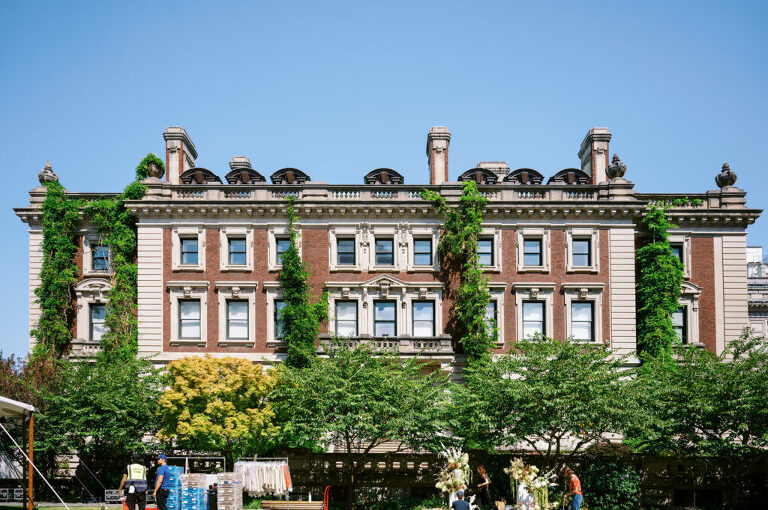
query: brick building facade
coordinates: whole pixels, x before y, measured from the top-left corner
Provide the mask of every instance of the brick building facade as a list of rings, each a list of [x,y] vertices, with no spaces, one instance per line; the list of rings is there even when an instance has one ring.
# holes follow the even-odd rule
[[[504,162],[481,163],[450,181],[448,158],[451,135],[445,127],[433,127],[427,136],[428,184],[406,184],[398,171],[381,167],[361,177],[362,184],[338,185],[314,181],[298,168],[282,168],[267,178],[252,168],[246,157],[233,157],[224,180],[209,170],[195,167],[196,149],[184,128],[172,127],[165,131],[167,172],[163,178],[149,177],[145,198],[125,204],[137,219],[139,352],[164,362],[193,353],[242,356],[254,360],[279,361],[286,355],[278,317],[281,296],[278,281],[280,254],[287,240],[286,196],[297,196],[302,259],[311,265],[310,283],[317,295],[326,287],[329,297],[329,322],[321,328],[321,339],[336,334],[432,360],[446,368],[463,359],[449,323],[457,277],[441,269],[437,252],[441,223],[433,207],[420,197],[425,185],[440,192],[452,204],[459,200],[462,180],[473,179],[488,199],[479,251],[490,280],[492,302],[487,315],[497,318],[499,353],[532,332],[579,341],[604,343],[633,360],[636,347],[635,250],[644,243],[640,221],[648,202],[675,198],[669,194],[636,192],[618,158],[608,159],[611,135],[605,127],[589,130],[578,151],[581,167],[562,170],[549,177],[527,167],[511,171]],[[747,325],[746,229],[762,211],[747,208],[745,192],[733,186],[736,176],[725,167],[716,181],[720,189],[686,196],[703,202],[671,209],[677,228],[671,236],[673,249],[683,262],[685,277],[678,311],[673,318],[682,341],[718,352]],[[83,226],[77,263],[82,277],[76,288],[77,309],[72,355],[89,355],[98,348],[106,294],[110,285],[109,255],[95,230]],[[30,227],[30,331],[40,314],[34,293],[42,261],[41,207],[46,188],[32,189],[29,206],[15,210]]]

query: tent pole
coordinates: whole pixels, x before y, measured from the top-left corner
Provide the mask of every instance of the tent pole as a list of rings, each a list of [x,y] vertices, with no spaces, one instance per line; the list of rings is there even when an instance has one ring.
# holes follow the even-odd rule
[[[23,454],[26,449],[26,440],[25,421],[22,417],[21,438],[22,442],[22,446],[21,450]],[[22,460],[23,478],[22,483],[29,475],[29,468],[27,464]],[[28,510],[28,501],[27,497],[23,497],[23,504],[22,506],[23,510]]]
[[[34,453],[33,449],[34,439],[34,414],[30,412],[29,421],[29,427],[28,431],[29,445],[28,455],[29,459],[29,465],[27,470],[29,474],[28,485],[28,493],[31,510],[34,508],[33,490],[33,480],[34,476],[33,465],[33,457]]]

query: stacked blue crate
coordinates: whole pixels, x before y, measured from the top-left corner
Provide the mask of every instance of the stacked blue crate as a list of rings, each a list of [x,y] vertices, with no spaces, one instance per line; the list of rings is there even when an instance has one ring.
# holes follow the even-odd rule
[[[168,476],[169,482],[169,495],[167,501],[167,510],[181,510],[181,481],[180,477],[184,472],[184,468],[181,466],[168,466],[170,471]]]
[[[207,510],[208,503],[207,498],[207,489],[199,487],[186,487],[181,489],[181,510]]]

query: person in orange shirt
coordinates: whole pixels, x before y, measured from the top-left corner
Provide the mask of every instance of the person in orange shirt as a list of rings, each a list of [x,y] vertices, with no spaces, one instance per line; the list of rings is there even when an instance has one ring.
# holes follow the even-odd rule
[[[562,468],[561,472],[565,479],[565,482],[568,487],[568,492],[564,496],[564,502],[568,496],[573,496],[573,498],[570,506],[570,510],[580,510],[583,500],[581,485],[579,478],[574,473],[570,467],[566,465]]]

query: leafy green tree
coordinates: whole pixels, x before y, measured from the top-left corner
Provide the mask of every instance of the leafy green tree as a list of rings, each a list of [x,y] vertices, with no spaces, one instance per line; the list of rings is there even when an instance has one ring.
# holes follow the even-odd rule
[[[288,200],[287,212],[289,224],[289,248],[282,255],[282,268],[279,275],[285,308],[279,313],[283,324],[284,339],[288,345],[288,352],[286,363],[291,366],[302,367],[308,366],[311,358],[315,356],[315,342],[318,337],[319,324],[327,319],[327,297],[324,293],[319,300],[312,302],[311,297],[312,290],[307,281],[309,276],[308,266],[301,260],[298,248],[298,240],[299,234],[296,224],[298,218],[295,211],[295,197],[291,196]]]
[[[417,360],[400,358],[389,354],[378,356],[365,346],[350,349],[340,344],[328,346],[328,357],[314,357],[306,368],[298,369],[283,365],[278,368],[280,383],[270,396],[279,422],[284,423],[282,443],[291,447],[311,448],[321,451],[331,444],[337,445],[346,455],[345,472],[349,493],[348,505],[352,508],[359,475],[364,466],[362,458],[377,446],[389,441],[399,444],[398,452],[407,447],[434,450],[439,449],[439,438],[447,402],[447,376],[439,373],[421,374],[423,366]]]
[[[717,356],[706,350],[688,346],[676,346],[673,351],[673,363],[656,360],[644,364],[636,385],[636,395],[645,416],[644,420],[627,430],[627,440],[638,451],[656,454],[701,455],[740,455],[768,448],[768,353],[763,339],[752,337],[749,330],[745,330],[741,337],[731,342],[722,354]]]
[[[231,462],[236,456],[250,456],[267,451],[271,447],[279,429],[274,420],[274,413],[266,398],[274,386],[275,378],[270,374],[263,371],[262,366],[243,359],[231,357],[219,358],[190,356],[176,360],[168,364],[168,389],[160,396],[158,414],[162,426],[157,436],[163,441],[171,441],[179,447],[193,451],[220,452]]]
[[[636,415],[628,398],[628,382],[621,379],[629,377],[630,373],[621,371],[622,359],[615,357],[607,347],[542,338],[534,340],[517,342],[512,352],[469,366],[465,372],[465,385],[456,389],[455,400],[457,408],[454,431],[465,440],[466,447],[492,450],[497,447],[530,448],[542,456],[544,466],[550,466],[555,456],[576,454],[586,445],[600,440],[609,433],[622,431],[628,421]]]
[[[452,208],[440,193],[425,189],[422,193],[423,198],[433,203],[444,220],[444,232],[440,240],[439,250],[449,268],[460,274],[460,282],[453,311],[458,328],[457,335],[468,357],[472,360],[479,359],[488,355],[496,340],[495,326],[486,320],[486,310],[490,301],[490,293],[488,289],[488,278],[483,274],[478,255],[478,241],[482,231],[482,218],[487,199],[478,189],[475,181],[464,181],[463,191],[457,208]]]

